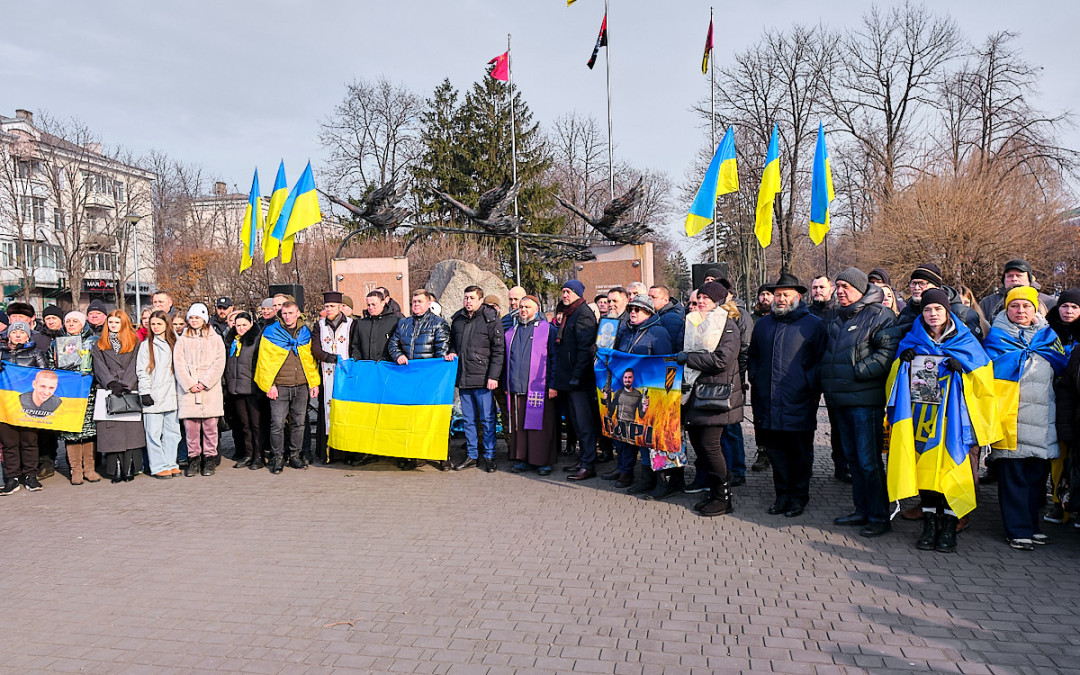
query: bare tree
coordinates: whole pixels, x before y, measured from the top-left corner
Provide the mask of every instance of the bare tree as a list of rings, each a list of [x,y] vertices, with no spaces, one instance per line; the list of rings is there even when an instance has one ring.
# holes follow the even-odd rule
[[[609,199],[606,165],[607,159],[606,138],[596,119],[573,112],[557,117],[548,134],[548,144],[552,154],[551,181],[558,184],[561,196],[576,205],[590,212],[598,211]],[[585,236],[589,234],[587,224],[577,217],[569,217],[567,233]]]

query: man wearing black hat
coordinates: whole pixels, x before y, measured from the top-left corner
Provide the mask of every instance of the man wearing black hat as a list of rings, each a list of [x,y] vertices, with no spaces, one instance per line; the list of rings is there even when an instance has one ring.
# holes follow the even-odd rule
[[[893,290],[889,273],[883,268],[875,268],[868,274],[868,278],[871,283],[880,287],[884,292],[887,288],[891,292],[897,313],[902,311],[907,304],[900,295]]]
[[[810,313],[801,296],[808,291],[793,274],[783,273],[776,283],[766,287],[774,295],[770,313],[758,320],[753,330],[747,365],[757,446],[765,449],[773,466],[775,501],[767,512],[794,517],[801,515],[809,499],[809,488],[813,459],[813,438],[817,423],[818,402],[820,398],[819,365],[826,348],[827,338],[824,322]]]
[[[320,409],[316,455],[321,462],[328,464],[334,459],[333,452],[326,443],[329,426],[329,411],[333,390],[334,373],[338,357],[349,358],[350,348],[350,338],[354,319],[346,316],[342,311],[342,293],[332,291],[323,294],[325,316],[317,321],[312,332],[311,352],[320,372],[322,384],[320,388]]]
[[[945,293],[949,301],[949,309],[971,332],[980,341],[984,338],[979,313],[963,304],[962,298],[956,290],[944,284],[940,270],[935,263],[925,263],[920,265],[911,273],[909,287],[911,295],[907,304],[899,314],[897,324],[900,340],[910,330],[922,312],[922,295],[930,289],[940,289]]]
[[[560,302],[556,309],[555,322],[554,354],[551,358],[551,369],[548,375],[549,399],[558,396],[563,410],[581,444],[581,455],[577,464],[564,468],[568,473],[567,479],[575,482],[596,477],[594,466],[596,460],[598,405],[593,364],[597,324],[596,317],[584,301],[584,284],[573,278],[564,283],[560,293]]]
[[[867,537],[879,536],[890,530],[884,469],[881,457],[887,379],[899,341],[895,333],[889,330],[895,323],[896,315],[882,304],[884,293],[878,286],[869,283],[867,275],[857,268],[849,268],[837,275],[835,282],[838,305],[837,316],[827,325],[829,344],[821,366],[821,381],[826,400],[840,436],[840,444],[849,465],[855,511],[849,515],[835,519],[836,524],[861,526],[860,535]]]
[[[228,321],[229,314],[234,310],[234,302],[229,298],[224,296],[218,298],[215,303],[215,316],[210,319],[209,323],[211,327],[217,334],[223,338],[230,328]]]
[[[1039,289],[1030,264],[1022,259],[1014,259],[1007,262],[1004,267],[1001,287],[996,291],[980,300],[979,305],[987,321],[991,323],[998,313],[1004,309],[1006,296],[1011,289],[1018,286],[1030,286]],[[1044,308],[1048,308],[1054,305],[1054,298],[1039,292],[1039,299]]]

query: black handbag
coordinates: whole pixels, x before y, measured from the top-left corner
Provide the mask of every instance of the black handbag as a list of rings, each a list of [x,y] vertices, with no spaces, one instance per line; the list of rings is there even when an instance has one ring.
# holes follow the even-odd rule
[[[692,404],[692,409],[715,412],[725,412],[731,410],[731,398],[732,388],[730,383],[715,384],[701,383],[694,383],[694,396]]]
[[[129,413],[141,413],[142,409],[141,396],[136,393],[128,392],[118,396],[110,392],[106,399],[106,410],[109,415],[113,415]]]

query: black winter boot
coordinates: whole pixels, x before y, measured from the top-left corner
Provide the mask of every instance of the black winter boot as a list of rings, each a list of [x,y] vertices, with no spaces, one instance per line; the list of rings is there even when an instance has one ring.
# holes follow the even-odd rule
[[[681,491],[684,485],[683,474],[683,467],[658,471],[658,484],[655,490],[648,494],[644,495],[644,499],[649,500],[660,500],[665,499]]]
[[[919,538],[916,543],[916,548],[920,550],[934,550],[938,540],[940,523],[939,516],[936,512],[923,512],[923,529]],[[953,530],[955,542],[955,517],[954,520]]]
[[[627,490],[627,494],[636,495],[641,495],[649,492],[657,487],[657,473],[652,470],[650,466],[643,466],[641,481],[636,484]]]
[[[249,467],[252,463],[252,459],[249,455],[244,457],[240,458],[234,464],[233,468],[242,468]]]
[[[189,457],[187,466],[184,470],[184,475],[187,477],[197,476],[200,472],[202,455],[199,456]]]
[[[955,552],[957,546],[956,531],[958,519],[955,515],[944,514],[940,518],[940,528],[938,532],[934,549],[939,552],[944,552],[948,553]]]
[[[251,470],[257,470],[262,468],[266,465],[261,452],[256,451],[255,456],[251,460],[250,464],[248,468]]]
[[[216,461],[216,457],[208,456],[203,456],[202,459],[201,476],[210,476],[214,475],[217,462]]]
[[[729,514],[733,511],[731,496],[730,485],[728,479],[720,480],[710,477],[710,500],[699,508],[699,513],[703,516],[708,517],[712,517]]]

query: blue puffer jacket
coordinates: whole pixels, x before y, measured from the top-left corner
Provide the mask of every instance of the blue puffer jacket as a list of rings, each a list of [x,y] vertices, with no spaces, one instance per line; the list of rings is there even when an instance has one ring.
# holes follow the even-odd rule
[[[637,326],[629,323],[626,329],[619,334],[615,347],[617,351],[641,355],[667,355],[676,352],[672,348],[672,343],[667,329],[661,324],[661,316],[654,314]]]
[[[681,350],[683,343],[685,324],[685,307],[674,300],[670,300],[664,307],[658,309],[656,315],[662,325],[668,332],[673,350],[677,351]]]
[[[783,317],[772,313],[759,319],[754,327],[748,354],[748,376],[751,387],[751,399],[755,427],[775,431],[811,431],[816,428],[818,403],[820,398],[819,365],[827,345],[826,325],[810,312],[805,303],[801,304]]]
[[[409,316],[400,320],[389,342],[388,348],[391,359],[396,361],[401,354],[410,359],[442,358],[449,352],[450,331],[446,321],[429,311],[419,317]]]

